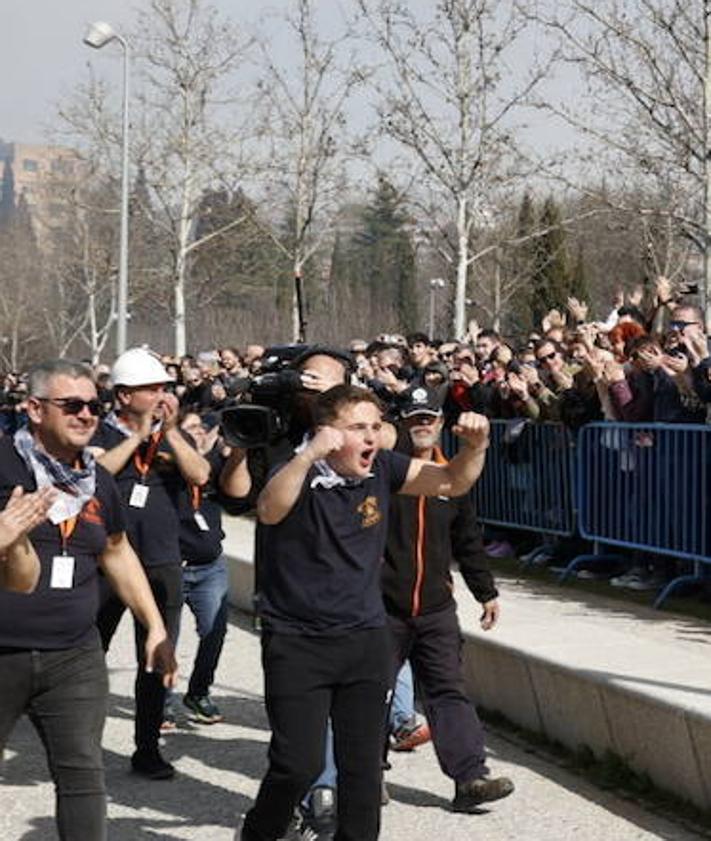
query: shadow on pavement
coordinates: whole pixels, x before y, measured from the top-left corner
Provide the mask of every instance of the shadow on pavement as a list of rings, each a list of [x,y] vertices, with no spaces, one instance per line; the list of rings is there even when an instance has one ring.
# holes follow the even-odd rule
[[[174,762],[186,757],[198,769],[179,772],[173,780],[151,782],[132,774],[129,769],[130,756],[133,750],[132,729],[126,731],[126,740],[119,751],[104,749],[107,793],[110,806],[108,841],[153,841],[158,837],[172,841],[185,841],[187,827],[219,827],[221,835],[225,830],[234,831],[238,819],[251,805],[251,798],[234,790],[234,779],[220,772],[235,773],[256,780],[263,775],[266,763],[266,742],[262,740],[221,735],[218,729],[223,725],[203,726],[186,723],[186,727],[171,734],[162,749],[167,759]],[[27,787],[49,784],[50,779],[43,747],[30,722],[25,718],[18,722],[7,745],[12,754],[3,764],[2,782],[7,785]],[[229,725],[263,729],[265,723],[261,699],[233,697],[222,703]],[[49,841],[58,837],[53,816],[43,816],[31,819],[31,828],[22,835],[20,841]],[[132,699],[112,693],[109,705],[109,719],[131,720]],[[124,806],[133,813],[124,817],[114,814]],[[136,817],[135,810],[140,810],[144,813]]]
[[[213,825],[233,831],[239,814],[245,812],[252,802],[250,798],[221,785],[181,772],[173,780],[151,782],[130,773],[127,769],[127,756],[106,751],[107,783],[110,803],[114,806],[123,805],[132,810],[143,810],[159,814],[125,818],[113,816],[109,819],[109,841],[147,841],[156,837],[183,840],[187,837],[184,831],[177,835],[169,834],[170,828],[181,829],[187,826],[202,827]],[[230,741],[229,752],[232,757],[231,768],[242,773],[250,773],[245,767],[245,759],[252,757],[256,745],[240,750]]]
[[[386,774],[386,783],[390,799],[406,805],[428,808],[437,808],[449,811],[451,807],[450,801],[431,792],[424,790],[402,785],[389,781]]]
[[[211,689],[211,696],[224,716],[225,724],[269,732],[269,726],[261,696],[247,695],[241,690],[217,682]],[[132,697],[111,693],[109,700],[109,718],[133,721],[134,715],[134,702]],[[214,725],[200,725],[192,722],[187,718],[188,712],[182,703],[182,692],[175,692],[173,704],[181,729],[194,730],[209,732]]]

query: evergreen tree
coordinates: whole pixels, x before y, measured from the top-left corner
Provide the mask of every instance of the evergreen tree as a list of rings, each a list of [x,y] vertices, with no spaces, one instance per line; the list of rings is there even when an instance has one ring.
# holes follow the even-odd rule
[[[508,332],[524,336],[531,332],[534,327],[530,303],[532,294],[536,261],[536,243],[534,238],[524,239],[532,236],[536,227],[535,209],[531,195],[528,190],[523,195],[519,209],[516,224],[516,237],[525,240],[515,248],[512,260],[511,270],[513,277],[519,284],[524,293],[515,295],[511,302],[511,313],[506,326]]]
[[[197,241],[216,231],[216,236],[195,250],[191,268],[192,286],[191,300],[200,307],[211,306],[219,308],[223,313],[233,312],[233,325],[238,312],[241,317],[240,327],[248,327],[257,335],[269,318],[269,338],[276,338],[279,334],[278,323],[279,304],[290,300],[291,286],[287,287],[286,259],[278,249],[252,200],[239,188],[233,192],[222,190],[208,192],[203,196],[195,237]],[[285,300],[280,302],[280,289]],[[220,231],[234,222],[234,226]]]
[[[2,182],[0,186],[0,224],[9,221],[12,217],[15,207],[14,184],[14,177],[11,158],[9,154],[4,157],[4,166]]]
[[[565,305],[571,289],[571,275],[567,250],[565,232],[560,225],[561,219],[560,210],[553,197],[548,197],[545,202],[538,220],[538,229],[545,232],[536,238],[535,261],[531,291],[531,309],[535,326],[539,325],[542,318],[552,307],[565,312]]]
[[[364,208],[361,221],[361,230],[355,235],[352,286],[356,284],[367,293],[370,303],[371,325],[407,332],[418,328],[417,300],[415,281],[415,258],[414,249],[407,228],[410,220],[404,208],[402,199],[388,179],[381,175],[372,202]]]

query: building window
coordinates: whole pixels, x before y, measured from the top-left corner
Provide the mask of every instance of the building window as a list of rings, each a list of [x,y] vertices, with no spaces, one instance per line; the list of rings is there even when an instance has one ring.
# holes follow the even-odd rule
[[[37,172],[39,168],[38,162],[33,159],[23,159],[23,170],[26,172]]]
[[[70,161],[65,159],[58,158],[51,161],[51,169],[53,173],[69,174],[72,170],[72,165]]]

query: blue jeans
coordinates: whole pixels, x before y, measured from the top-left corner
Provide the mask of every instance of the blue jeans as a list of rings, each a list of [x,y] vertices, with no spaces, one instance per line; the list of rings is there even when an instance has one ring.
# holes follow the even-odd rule
[[[227,629],[227,617],[228,573],[224,557],[222,554],[218,559],[207,565],[186,565],[183,569],[183,593],[185,602],[195,617],[197,634],[200,640],[188,686],[188,694],[195,698],[206,697],[214,680],[215,671],[220,657]]]
[[[390,714],[389,729],[393,732],[412,720],[415,714],[414,703],[414,690],[412,670],[409,661],[405,661],[398,674],[394,691]],[[334,755],[332,726],[329,719],[324,760],[324,767],[318,779],[312,784],[311,788],[302,802],[303,807],[308,808],[310,793],[314,788],[321,787],[337,788],[337,772]]]
[[[412,721],[415,714],[414,703],[414,691],[413,674],[409,660],[406,660],[398,673],[394,689],[389,721],[390,732],[394,732]]]

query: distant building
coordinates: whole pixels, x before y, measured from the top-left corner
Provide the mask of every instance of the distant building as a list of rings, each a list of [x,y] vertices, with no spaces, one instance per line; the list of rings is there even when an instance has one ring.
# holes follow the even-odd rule
[[[39,245],[48,246],[52,233],[66,223],[72,209],[71,199],[73,191],[81,176],[83,165],[76,151],[65,147],[0,142],[0,209],[4,214],[12,213],[22,206],[27,210]]]

